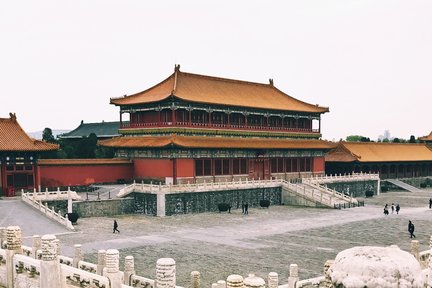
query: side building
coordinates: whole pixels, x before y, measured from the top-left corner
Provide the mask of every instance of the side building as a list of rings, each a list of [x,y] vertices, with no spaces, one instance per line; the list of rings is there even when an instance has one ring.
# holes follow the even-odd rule
[[[17,191],[21,189],[32,189],[38,187],[39,183],[39,176],[38,157],[42,154],[51,151],[58,150],[58,145],[48,143],[30,138],[21,127],[18,122],[15,114],[10,113],[10,118],[0,118],[0,196],[6,196],[8,197],[15,196]]]
[[[432,152],[431,147],[423,143],[386,143],[364,142],[342,142],[341,140],[336,148],[328,153],[325,158],[326,173],[331,174],[349,174],[353,172],[366,172],[379,173],[381,179],[392,178],[408,178],[430,176],[432,175]]]
[[[119,98],[112,98],[110,102],[120,108],[120,128],[119,132],[122,136],[98,142],[103,146],[116,148],[116,157],[134,159],[134,178],[163,180],[168,183],[227,181],[242,179],[296,178],[324,174],[324,154],[334,147],[334,143],[321,140],[321,115],[329,111],[328,108],[303,102],[292,97],[276,88],[271,78],[268,84],[256,83],[182,72],[177,64],[173,74],[158,84],[142,92]]]

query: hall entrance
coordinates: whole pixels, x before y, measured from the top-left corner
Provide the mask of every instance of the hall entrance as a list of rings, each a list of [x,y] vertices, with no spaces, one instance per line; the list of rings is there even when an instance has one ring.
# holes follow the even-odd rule
[[[259,180],[266,180],[270,179],[270,162],[268,158],[257,158],[255,159],[250,159],[249,162],[249,177],[252,181],[252,179]]]

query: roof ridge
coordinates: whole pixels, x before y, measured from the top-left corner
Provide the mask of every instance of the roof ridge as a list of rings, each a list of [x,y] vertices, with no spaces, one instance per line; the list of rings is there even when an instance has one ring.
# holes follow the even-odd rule
[[[206,75],[202,74],[190,73],[189,72],[177,71],[181,74],[204,78],[208,78],[218,80],[229,82],[241,83],[246,84],[259,85],[257,86],[273,87],[273,86],[267,83],[262,83],[249,81],[236,79],[227,78],[215,76]]]
[[[112,100],[117,100],[122,99],[128,97],[128,98],[131,97],[139,96],[139,95],[144,93],[159,86],[160,86],[170,80],[175,74],[175,72],[162,81],[156,84],[145,90],[135,93],[131,95],[124,94],[126,95],[119,97],[111,97],[110,100],[110,104],[112,104]],[[168,94],[167,96],[169,96]]]

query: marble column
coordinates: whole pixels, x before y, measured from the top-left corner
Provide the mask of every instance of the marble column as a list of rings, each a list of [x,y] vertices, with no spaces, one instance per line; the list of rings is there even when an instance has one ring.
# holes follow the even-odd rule
[[[156,267],[156,287],[154,288],[175,288],[176,284],[176,268],[175,261],[171,258],[160,258],[162,259],[158,259]]]

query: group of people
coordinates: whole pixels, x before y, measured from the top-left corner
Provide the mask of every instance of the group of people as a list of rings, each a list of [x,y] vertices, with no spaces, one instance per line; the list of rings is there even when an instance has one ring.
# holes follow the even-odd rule
[[[392,214],[396,211],[397,214],[399,214],[400,208],[400,206],[397,202],[396,206],[393,202],[391,205],[391,212]],[[389,211],[388,204],[385,204],[384,209],[384,215],[389,215]]]

